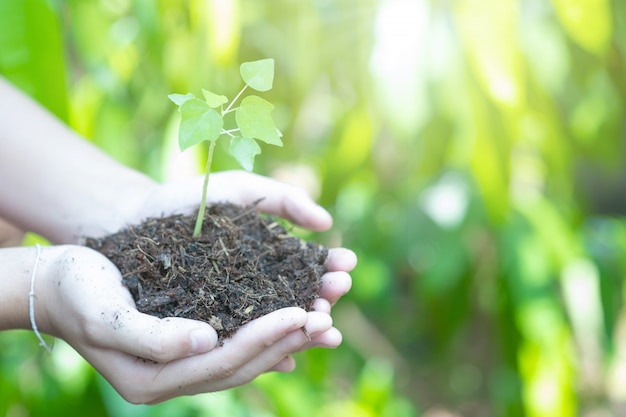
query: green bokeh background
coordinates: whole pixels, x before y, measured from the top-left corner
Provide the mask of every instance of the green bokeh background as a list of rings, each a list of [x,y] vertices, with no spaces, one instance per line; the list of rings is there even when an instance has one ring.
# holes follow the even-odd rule
[[[299,233],[330,246],[347,246],[359,254],[359,265],[353,274],[353,289],[334,309],[335,324],[344,334],[344,344],[334,351],[315,350],[297,355],[298,369],[292,374],[266,374],[249,385],[224,392],[177,399],[155,406],[129,406],[70,348],[59,340],[52,355],[40,349],[32,332],[0,333],[0,414],[12,417],[70,415],[103,416],[293,416],[330,417],[569,416],[617,416],[626,414],[626,317],[623,310],[626,237],[624,144],[626,136],[626,2],[613,0],[165,0],[0,0],[0,72],[113,157],[162,181],[197,174],[205,157],[201,151],[176,149],[177,111],[166,95],[208,88],[231,97],[240,90],[239,63],[269,57],[276,59],[275,88],[262,96],[277,106],[273,114],[286,145],[279,149],[264,147],[254,171],[303,186],[335,216],[334,229],[324,234]],[[237,168],[224,149],[217,149],[216,170]]]

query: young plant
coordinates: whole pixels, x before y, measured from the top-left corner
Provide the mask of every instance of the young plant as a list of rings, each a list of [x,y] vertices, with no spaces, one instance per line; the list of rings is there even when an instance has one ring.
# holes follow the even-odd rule
[[[233,107],[247,88],[262,92],[272,89],[274,74],[274,59],[265,59],[241,64],[240,73],[245,85],[229,104],[226,96],[203,89],[204,99],[197,98],[192,93],[182,94],[172,94],[168,96],[179,108],[181,119],[179,130],[179,146],[181,151],[205,141],[209,141],[209,148],[201,202],[194,229],[193,237],[198,237],[201,231],[206,205],[207,188],[215,144],[220,137],[230,138],[229,154],[234,157],[245,170],[252,171],[255,156],[262,152],[257,140],[277,146],[282,146],[281,135],[270,114],[274,107],[271,103],[256,95],[247,95],[237,107]],[[224,129],[224,116],[234,111],[236,128]]]

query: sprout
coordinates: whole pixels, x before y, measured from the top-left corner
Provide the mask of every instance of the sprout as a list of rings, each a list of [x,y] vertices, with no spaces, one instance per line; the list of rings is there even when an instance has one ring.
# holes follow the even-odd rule
[[[281,135],[270,114],[274,107],[270,102],[256,95],[245,96],[238,107],[233,107],[248,87],[261,92],[270,90],[273,84],[274,72],[274,59],[265,59],[241,64],[240,73],[245,85],[230,103],[224,108],[228,101],[228,97],[203,89],[203,99],[198,98],[191,93],[183,94],[171,94],[167,97],[179,107],[181,118],[179,130],[179,146],[181,151],[205,141],[209,141],[209,148],[201,202],[192,237],[198,237],[201,231],[206,205],[207,188],[215,144],[220,137],[230,138],[229,154],[234,157],[245,170],[252,171],[255,156],[262,152],[257,140],[273,145],[282,146]],[[224,129],[224,115],[234,111],[237,128]]]

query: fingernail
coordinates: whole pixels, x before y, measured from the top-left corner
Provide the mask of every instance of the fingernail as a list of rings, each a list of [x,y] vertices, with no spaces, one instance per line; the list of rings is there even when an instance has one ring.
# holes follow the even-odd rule
[[[213,335],[209,332],[205,330],[201,329],[197,329],[190,332],[191,342],[191,354],[205,353],[209,351],[214,348],[215,342]]]

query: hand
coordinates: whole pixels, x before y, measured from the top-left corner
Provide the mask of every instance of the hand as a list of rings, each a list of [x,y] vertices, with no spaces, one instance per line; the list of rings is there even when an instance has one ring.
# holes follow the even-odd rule
[[[247,324],[221,346],[216,348],[217,337],[213,328],[202,322],[178,318],[161,319],[138,312],[128,291],[121,283],[119,271],[102,255],[92,250],[77,246],[42,247],[36,290],[37,299],[36,310],[37,323],[42,331],[64,339],[99,371],[126,400],[133,403],[154,403],[178,396],[221,390],[246,383],[268,370],[290,371],[293,367],[292,353],[315,345],[332,346],[338,343],[330,317],[326,312],[307,312],[298,308],[286,308],[264,316]],[[342,265],[349,258],[340,252],[333,252],[327,264],[332,269]],[[332,301],[341,294],[331,289],[327,295]],[[301,329],[304,325],[313,339],[310,343]],[[326,280],[338,271],[326,274]]]
[[[47,328],[41,328],[66,340],[102,374],[124,398],[133,403],[154,403],[178,396],[225,389],[246,383],[267,371],[290,371],[296,366],[291,354],[315,346],[332,348],[341,344],[341,333],[331,325],[330,308],[352,285],[348,272],[357,264],[355,254],[346,249],[332,249],[325,264],[326,272],[322,278],[321,298],[316,301],[313,312],[307,313],[297,308],[282,309],[248,323],[220,347],[216,347],[217,339],[215,331],[207,323],[177,318],[160,319],[137,312],[129,292],[121,285],[118,270],[101,255],[86,248],[69,246],[60,257],[61,262],[52,263],[55,267],[45,297]],[[227,200],[245,205],[265,196],[258,209],[289,219],[300,226],[323,231],[333,223],[330,216],[299,189],[256,175],[238,172],[230,172],[211,176],[214,189],[210,194],[213,200]],[[159,186],[146,197],[147,210],[138,215],[140,219],[170,212],[194,212],[200,188],[196,181]],[[46,247],[42,257],[42,264],[46,264],[46,252],[54,249]],[[301,330],[304,325],[311,338],[310,342]]]
[[[323,231],[329,229],[332,225],[332,219],[328,212],[314,202],[303,189],[266,177],[243,171],[226,171],[211,174],[207,194],[209,202],[227,201],[235,204],[248,205],[261,200],[257,207],[259,211],[278,216],[288,220],[302,227],[315,231]],[[149,190],[137,190],[144,193],[143,202],[133,219],[128,219],[128,223],[136,223],[147,217],[156,217],[175,213],[190,214],[195,214],[200,203],[203,177],[198,177],[186,180],[180,180],[158,185]]]

